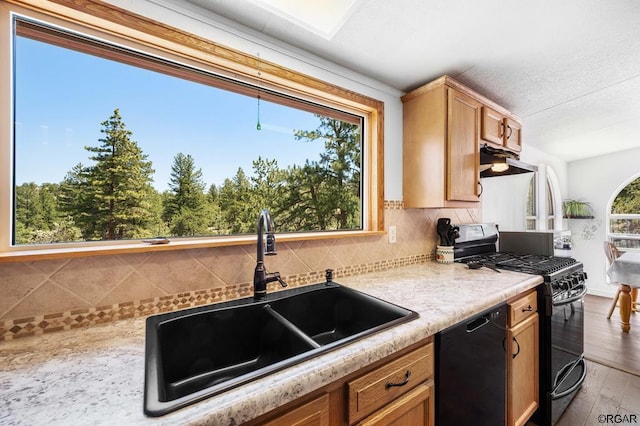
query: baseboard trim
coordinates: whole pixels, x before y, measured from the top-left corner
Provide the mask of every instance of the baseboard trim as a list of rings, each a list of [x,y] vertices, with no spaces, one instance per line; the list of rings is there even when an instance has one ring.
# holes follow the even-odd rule
[[[603,290],[598,289],[594,289],[588,288],[587,293],[588,294],[596,296],[605,297],[613,299],[615,295],[615,290],[611,291],[611,292]]]

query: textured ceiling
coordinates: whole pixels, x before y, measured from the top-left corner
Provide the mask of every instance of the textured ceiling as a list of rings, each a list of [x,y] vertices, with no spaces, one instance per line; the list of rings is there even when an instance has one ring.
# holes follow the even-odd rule
[[[190,2],[246,27],[378,80],[402,91],[407,91],[444,74],[449,74],[522,117],[524,121],[524,143],[569,161],[640,146],[640,0],[541,0],[534,2],[514,2],[510,0],[458,0],[361,0],[332,38],[327,39],[293,24],[247,0],[188,0]],[[186,0],[172,0],[178,4]]]

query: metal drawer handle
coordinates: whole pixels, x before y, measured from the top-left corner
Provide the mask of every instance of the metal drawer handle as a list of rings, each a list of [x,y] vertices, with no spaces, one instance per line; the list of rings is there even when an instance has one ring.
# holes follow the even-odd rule
[[[530,305],[526,308],[522,308],[522,312],[529,312],[533,311],[533,307]]]
[[[401,387],[405,385],[409,382],[410,374],[411,376],[411,371],[407,370],[405,374],[405,377],[403,381],[399,383],[395,383],[387,382],[385,386],[386,391],[387,390],[392,387]]]
[[[517,346],[517,350],[515,354],[512,354],[512,359],[514,359],[519,355],[520,351],[521,350],[520,345],[516,338],[517,337],[513,337],[513,341],[515,342]]]

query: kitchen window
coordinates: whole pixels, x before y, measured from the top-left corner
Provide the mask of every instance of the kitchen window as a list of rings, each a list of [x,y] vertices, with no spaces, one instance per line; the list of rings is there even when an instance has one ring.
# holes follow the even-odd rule
[[[529,182],[526,209],[526,230],[535,230],[542,231],[560,229],[562,223],[561,218],[559,205],[560,199],[560,191],[556,176],[552,169],[548,166],[542,164],[538,166],[538,172],[534,173]]]
[[[12,93],[14,127],[8,126],[13,144],[1,148],[10,153],[14,164],[3,164],[14,173],[1,179],[10,189],[11,202],[2,204],[4,218],[9,210],[12,228],[0,231],[6,252],[39,249],[51,250],[55,246],[99,250],[101,245],[132,244],[139,252],[140,240],[162,236],[189,246],[245,243],[252,240],[259,209],[269,207],[279,233],[288,233],[290,239],[303,238],[311,232],[315,238],[381,232],[381,133],[382,103],[346,91],[349,99],[342,99],[335,87],[321,83],[334,94],[303,87],[296,81],[284,81],[276,66],[257,57],[245,57],[254,67],[238,64],[233,73],[202,60],[198,55],[183,56],[141,43],[42,15],[12,15],[13,77],[14,86],[1,94]],[[304,82],[319,83],[302,75]]]

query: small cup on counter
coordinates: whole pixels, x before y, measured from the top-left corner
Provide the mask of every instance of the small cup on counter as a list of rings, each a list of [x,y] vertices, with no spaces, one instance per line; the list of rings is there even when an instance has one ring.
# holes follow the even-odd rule
[[[454,259],[454,246],[446,246],[436,245],[436,261],[439,263],[444,263],[446,264],[453,263]]]

